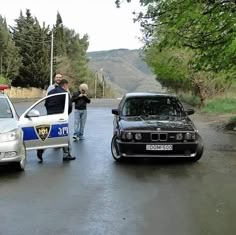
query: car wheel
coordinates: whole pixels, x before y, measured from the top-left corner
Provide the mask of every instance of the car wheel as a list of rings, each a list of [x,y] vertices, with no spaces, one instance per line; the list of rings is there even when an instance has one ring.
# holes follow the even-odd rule
[[[26,150],[25,146],[23,146],[21,154],[21,158],[22,157],[20,162],[15,162],[14,164],[14,168],[18,171],[24,171],[26,162]]]
[[[202,138],[199,136],[199,142],[197,148],[197,152],[196,156],[190,159],[191,161],[196,162],[197,161],[202,157],[204,149],[204,146]]]
[[[117,137],[118,136],[114,135],[111,142],[111,150],[113,158],[117,161],[121,161],[123,158],[120,154],[119,149],[118,151],[117,141]]]

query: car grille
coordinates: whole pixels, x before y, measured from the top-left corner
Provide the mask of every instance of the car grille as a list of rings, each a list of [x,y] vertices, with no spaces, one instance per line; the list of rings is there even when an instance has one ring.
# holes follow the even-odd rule
[[[142,142],[180,142],[178,143],[182,142],[185,142],[186,140],[183,139],[179,140],[176,138],[177,132],[174,132],[170,133],[142,133]],[[194,142],[195,140],[190,139],[192,140],[187,140],[188,143],[189,142]]]
[[[167,141],[168,136],[167,133],[151,133],[151,141]]]

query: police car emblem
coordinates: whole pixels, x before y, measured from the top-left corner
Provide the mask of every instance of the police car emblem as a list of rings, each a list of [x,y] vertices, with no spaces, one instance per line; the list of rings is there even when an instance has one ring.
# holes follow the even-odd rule
[[[47,139],[49,135],[50,131],[50,126],[48,125],[39,125],[41,126],[36,126],[35,128],[37,133],[39,137],[42,141],[46,141],[44,140]]]

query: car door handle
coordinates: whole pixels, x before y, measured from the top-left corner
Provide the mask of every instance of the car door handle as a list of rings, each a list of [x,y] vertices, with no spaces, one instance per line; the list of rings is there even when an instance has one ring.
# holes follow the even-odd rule
[[[57,121],[60,122],[65,122],[66,120],[62,118],[61,118]]]

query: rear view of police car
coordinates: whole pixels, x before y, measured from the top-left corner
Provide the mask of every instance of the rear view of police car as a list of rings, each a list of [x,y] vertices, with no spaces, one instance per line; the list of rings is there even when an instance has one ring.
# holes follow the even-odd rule
[[[0,164],[11,164],[18,170],[24,170],[25,166],[26,158],[26,152],[25,147],[23,141],[23,133],[18,121],[18,116],[13,105],[11,101],[7,95],[2,92],[7,87],[4,85],[0,85]]]

